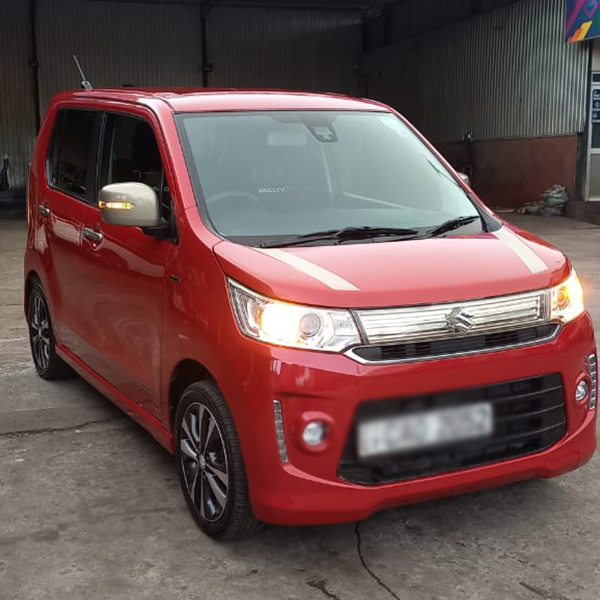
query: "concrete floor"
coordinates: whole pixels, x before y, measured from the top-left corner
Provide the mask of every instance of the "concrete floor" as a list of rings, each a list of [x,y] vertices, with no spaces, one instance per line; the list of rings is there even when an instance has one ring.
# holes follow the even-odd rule
[[[216,543],[199,533],[188,514],[176,478],[171,457],[144,432],[80,379],[48,384],[36,376],[30,360],[22,309],[22,255],[25,242],[25,224],[0,220],[0,600],[171,599],[304,599],[363,600],[367,598],[413,600],[447,599],[598,600],[600,596],[600,456],[581,470],[551,481],[535,481],[384,512],[357,526],[270,528],[250,539],[225,545]],[[559,218],[519,217],[518,222],[568,252],[585,283],[591,311],[600,325],[600,228]]]

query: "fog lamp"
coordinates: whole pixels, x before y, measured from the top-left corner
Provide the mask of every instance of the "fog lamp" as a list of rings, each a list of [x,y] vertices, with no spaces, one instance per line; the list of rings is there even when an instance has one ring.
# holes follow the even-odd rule
[[[589,392],[589,384],[587,380],[583,378],[578,384],[576,388],[575,394],[576,400],[580,402],[584,401],[587,397]]]
[[[326,424],[322,421],[316,420],[308,423],[305,427],[302,434],[302,439],[307,445],[312,447],[317,446],[324,441],[327,431]]]

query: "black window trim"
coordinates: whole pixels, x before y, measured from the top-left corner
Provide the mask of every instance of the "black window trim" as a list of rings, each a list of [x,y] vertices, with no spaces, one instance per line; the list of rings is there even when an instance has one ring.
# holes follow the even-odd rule
[[[105,141],[107,124],[109,115],[112,115],[131,118],[144,122],[151,128],[156,138],[156,134],[152,125],[147,119],[136,114],[123,111],[102,109],[102,123],[99,141],[98,144],[98,158],[96,162],[96,168],[94,192],[97,204],[98,197],[100,190],[100,176],[101,164]],[[159,147],[159,154],[160,152],[160,145],[157,138],[157,144]],[[164,163],[162,166],[164,172]],[[162,155],[161,157],[161,164],[162,162]]]
[[[58,107],[46,153],[45,168],[46,185],[52,190],[88,205],[93,206],[97,206],[97,196],[95,189],[97,185],[97,179],[96,175],[99,153],[100,134],[104,119],[102,110],[94,107],[64,105]],[[65,121],[65,115],[68,111],[78,111],[82,112],[95,113],[94,122],[90,144],[90,151],[88,159],[88,166],[86,186],[86,197],[64,189],[54,184],[51,177],[51,158],[58,133],[59,128],[62,134]]]
[[[111,115],[131,118],[146,123],[151,129],[157,144],[161,161],[163,180],[167,180],[167,172],[165,162],[161,148],[161,139],[163,147],[166,147],[164,137],[158,138],[163,135],[162,129],[159,124],[158,132],[149,119],[144,116],[123,110],[102,108],[98,110],[102,113],[101,125],[98,140],[97,147],[94,189],[94,205],[97,206],[100,189],[100,175],[101,163],[106,135],[108,116]],[[171,185],[169,184],[169,191],[171,206],[171,222],[169,225],[172,235],[163,239],[172,243],[178,246],[179,241],[177,212],[174,199]],[[142,228],[147,234],[151,228]]]

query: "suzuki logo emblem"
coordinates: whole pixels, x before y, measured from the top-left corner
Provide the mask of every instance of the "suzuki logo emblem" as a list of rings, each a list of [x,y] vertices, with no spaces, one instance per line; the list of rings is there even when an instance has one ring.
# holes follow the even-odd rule
[[[459,307],[456,307],[446,315],[446,326],[449,331],[453,333],[467,333],[474,327],[475,323],[473,317],[465,310]]]

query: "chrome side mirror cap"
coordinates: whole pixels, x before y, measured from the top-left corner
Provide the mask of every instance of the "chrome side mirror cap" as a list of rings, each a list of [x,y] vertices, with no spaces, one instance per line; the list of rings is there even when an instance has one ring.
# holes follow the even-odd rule
[[[99,207],[102,220],[107,223],[116,225],[146,227],[157,227],[160,223],[159,201],[156,192],[148,185],[138,182],[106,184],[99,192]]]
[[[470,177],[466,174],[461,172],[458,172],[458,175],[461,180],[469,187],[471,187],[471,181]]]

